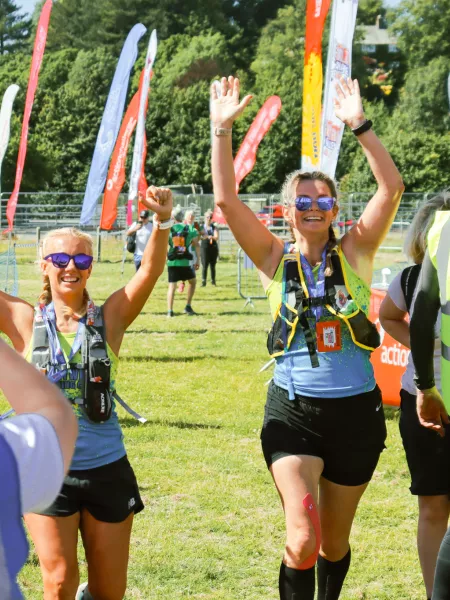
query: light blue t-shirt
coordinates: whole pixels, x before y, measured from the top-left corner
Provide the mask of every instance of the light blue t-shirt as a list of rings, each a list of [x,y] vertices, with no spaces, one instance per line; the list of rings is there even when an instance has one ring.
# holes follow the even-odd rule
[[[115,407],[113,402],[113,409],[110,419],[103,423],[94,423],[89,420],[80,406],[73,403],[74,411],[78,420],[78,435],[70,470],[82,470],[96,468],[116,461],[126,455],[122,432]],[[58,384],[62,392],[70,401],[83,397],[84,384],[81,369],[70,369]],[[58,332],[58,336],[66,361],[77,333],[64,333]],[[107,350],[111,363],[111,389],[114,389],[118,365],[118,359],[107,343]],[[73,358],[74,362],[82,363],[81,350]],[[30,363],[33,345],[31,342],[26,358]]]

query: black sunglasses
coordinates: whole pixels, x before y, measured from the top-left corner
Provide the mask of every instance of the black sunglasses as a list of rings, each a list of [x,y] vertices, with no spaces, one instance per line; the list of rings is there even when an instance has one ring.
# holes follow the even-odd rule
[[[313,201],[310,197],[306,196],[298,196],[295,200],[296,209],[303,212],[312,208]],[[336,203],[336,199],[332,197],[319,197],[316,201],[319,209],[323,211],[330,211]]]
[[[80,270],[87,270],[91,265],[93,261],[93,256],[87,255],[82,253],[75,255],[70,255],[66,253],[53,253],[44,257],[45,261],[46,260],[50,259],[55,267],[60,268],[65,268],[70,262],[72,258],[76,268]]]

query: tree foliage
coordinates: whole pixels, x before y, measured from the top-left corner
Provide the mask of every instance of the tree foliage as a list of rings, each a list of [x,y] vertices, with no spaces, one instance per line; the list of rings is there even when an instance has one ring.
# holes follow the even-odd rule
[[[28,44],[28,39],[30,34],[31,24],[31,20],[21,13],[17,3],[12,0],[0,0],[0,54],[2,55],[24,49]]]
[[[148,151],[146,168],[149,180],[158,184],[196,183],[211,191],[210,158],[209,88],[212,79],[232,73],[240,76],[242,92],[254,94],[253,102],[234,126],[233,144],[236,152],[258,110],[269,96],[279,94],[283,106],[280,116],[260,145],[256,166],[240,187],[242,192],[277,192],[287,173],[299,167],[302,123],[303,64],[306,0],[95,0],[58,0],[52,11],[48,41],[32,116],[22,190],[84,191],[95,143],[107,96],[122,45],[131,27],[139,20],[150,29],[156,28],[160,40],[151,91],[147,123]],[[449,185],[449,110],[446,83],[449,70],[450,0],[403,0],[393,23],[407,61],[405,79],[392,77],[393,90],[389,97],[373,92],[372,77],[357,41],[354,50],[354,73],[360,78],[367,112],[403,174],[408,191],[436,190]],[[30,42],[23,50],[9,41],[6,54],[0,55],[0,94],[13,82],[21,87],[14,106],[11,142],[2,170],[2,190],[12,190],[31,57]],[[345,132],[337,173],[343,190],[368,190],[374,188],[374,182],[358,143],[351,132]],[[381,0],[360,0],[359,23],[374,24],[376,16],[383,13]],[[142,40],[129,91],[129,100],[137,88],[148,39],[146,35]],[[2,7],[15,7],[13,0],[0,0],[0,35]],[[44,0],[40,0],[32,19],[35,25]]]

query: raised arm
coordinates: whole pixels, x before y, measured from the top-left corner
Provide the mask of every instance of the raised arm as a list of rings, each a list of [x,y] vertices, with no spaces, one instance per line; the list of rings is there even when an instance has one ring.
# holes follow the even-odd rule
[[[389,230],[396,214],[404,188],[402,178],[391,157],[372,129],[358,135],[358,140],[367,159],[378,186],[377,191],[367,205],[358,221],[343,238],[342,245],[345,254],[350,263],[355,268],[358,264],[358,259],[362,255],[373,261],[376,252]],[[361,99],[358,81],[350,79],[341,78],[337,86],[338,97],[335,102],[335,114],[354,131],[366,122]]]
[[[65,470],[67,472],[73,454],[77,432],[77,422],[70,404],[55,385],[49,382],[35,367],[28,363],[13,350],[2,340],[0,340],[0,359],[2,366],[0,370],[0,387],[4,393],[9,403],[18,415],[25,413],[34,413],[45,417],[53,426],[58,437],[63,457]]]
[[[11,341],[16,351],[23,355],[27,351],[31,339],[33,327],[34,309],[29,303],[21,299],[0,291],[0,331],[6,335]]]
[[[144,251],[140,268],[128,283],[122,288],[113,293],[105,302],[104,309],[106,332],[107,340],[114,352],[118,353],[124,332],[140,313],[152,291],[159,277],[163,272],[166,260],[170,227],[165,228],[171,218],[172,204],[172,192],[166,188],[157,188],[152,186],[147,189],[146,199],[142,199],[143,204],[155,213],[153,231]],[[159,229],[160,223],[163,228]]]
[[[272,277],[279,262],[283,251],[283,243],[266,228],[246,205],[240,201],[236,193],[236,182],[233,162],[231,132],[232,125],[244,110],[251,100],[253,96],[247,95],[240,101],[239,95],[240,91],[239,80],[231,77],[221,79],[221,92],[218,96],[215,86],[211,86],[211,117],[213,130],[212,157],[212,174],[215,202],[222,211],[230,228],[239,244],[254,263],[258,269],[268,276]]]

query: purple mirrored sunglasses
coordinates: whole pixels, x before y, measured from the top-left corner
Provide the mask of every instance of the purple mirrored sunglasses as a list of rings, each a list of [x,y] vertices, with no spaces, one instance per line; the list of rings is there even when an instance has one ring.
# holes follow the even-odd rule
[[[71,259],[73,259],[76,268],[80,270],[87,270],[91,265],[93,261],[93,256],[87,255],[82,253],[74,255],[70,255],[66,253],[53,253],[44,257],[45,261],[46,260],[50,259],[55,267],[60,268],[65,268],[69,264]]]
[[[308,196],[298,196],[295,200],[296,209],[303,212],[312,208],[313,200]],[[336,199],[332,197],[319,197],[316,201],[318,208],[323,211],[330,211],[336,203]]]

